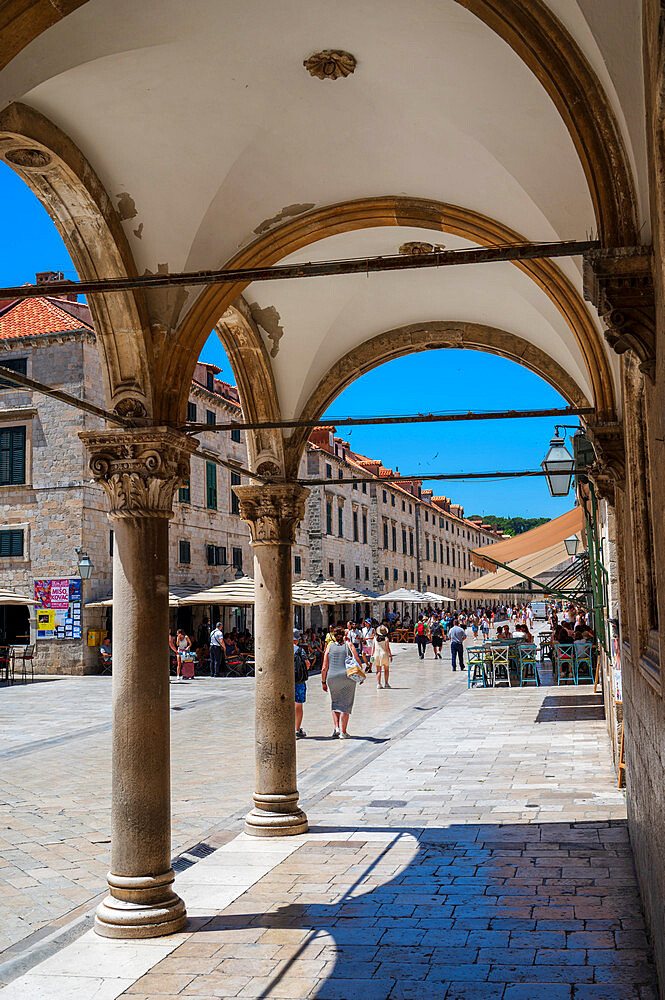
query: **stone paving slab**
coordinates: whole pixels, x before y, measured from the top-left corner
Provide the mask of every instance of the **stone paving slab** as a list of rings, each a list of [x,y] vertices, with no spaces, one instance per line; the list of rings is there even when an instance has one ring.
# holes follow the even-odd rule
[[[310,834],[277,843],[239,836],[179,876],[177,886],[191,910],[191,931],[157,944],[112,942],[86,936],[77,947],[102,949],[116,976],[101,979],[64,948],[52,970],[49,1000],[72,996],[78,1000],[231,998],[317,998],[335,1000],[474,1000],[656,1000],[656,982],[633,868],[622,793],[616,791],[604,722],[574,711],[576,691],[555,694],[566,703],[559,719],[541,710],[552,689],[465,692],[359,768],[309,804]],[[44,981],[43,965],[5,989],[2,1000],[25,1000]],[[122,965],[124,948],[135,978],[128,985]],[[329,741],[329,753],[337,753],[338,743]],[[154,947],[165,949],[155,962]],[[190,895],[198,887],[209,895]]]

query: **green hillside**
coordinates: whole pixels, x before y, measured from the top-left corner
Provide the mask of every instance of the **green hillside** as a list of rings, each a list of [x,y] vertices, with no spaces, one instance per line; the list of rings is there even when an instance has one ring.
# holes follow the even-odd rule
[[[504,517],[493,515],[482,515],[483,522],[495,525],[501,531],[506,534],[513,536],[524,532],[546,523],[551,519],[545,517],[539,518]]]

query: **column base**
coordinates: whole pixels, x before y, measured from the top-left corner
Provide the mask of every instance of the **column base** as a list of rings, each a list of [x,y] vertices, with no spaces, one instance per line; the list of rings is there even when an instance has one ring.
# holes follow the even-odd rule
[[[186,926],[187,916],[184,901],[170,888],[175,878],[172,870],[163,876],[130,878],[108,874],[111,892],[97,908],[94,925],[96,933],[104,937],[120,939],[132,939],[164,936],[180,931]]]
[[[293,836],[305,833],[308,829],[308,822],[306,814],[297,806],[298,796],[297,792],[291,795],[272,795],[254,796],[255,806],[247,816],[244,829],[246,834],[257,837],[276,837]]]

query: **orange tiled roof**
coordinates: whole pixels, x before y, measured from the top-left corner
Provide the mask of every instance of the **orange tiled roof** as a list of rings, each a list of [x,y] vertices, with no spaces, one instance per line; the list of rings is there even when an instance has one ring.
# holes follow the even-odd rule
[[[0,317],[0,339],[6,340],[47,335],[63,332],[86,331],[93,332],[93,326],[71,315],[52,299],[39,297],[39,298],[17,300],[15,305],[9,307]]]

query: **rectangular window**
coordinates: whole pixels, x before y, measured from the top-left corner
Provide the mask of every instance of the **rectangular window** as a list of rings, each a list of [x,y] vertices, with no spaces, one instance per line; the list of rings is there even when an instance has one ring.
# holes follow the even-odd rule
[[[450,565],[450,551],[449,546],[446,546],[446,561],[447,565]]]
[[[0,361],[3,367],[5,367],[19,374],[27,375],[27,358],[13,358],[11,359],[4,359]],[[0,378],[0,389],[9,388],[19,388],[7,380]]]
[[[439,527],[442,528],[443,528],[444,524],[444,522],[443,518],[440,517],[439,520]]]
[[[332,521],[332,502],[327,500],[326,505],[326,530],[328,535],[332,535],[333,530]]]
[[[242,548],[238,547],[233,547],[232,552],[232,564],[234,569],[243,570],[243,555]]]
[[[364,578],[367,582],[369,579],[369,569],[370,568],[366,567],[364,569]]]
[[[426,538],[426,560],[429,561],[430,559],[430,543],[429,538]]]
[[[384,570],[384,576],[385,580],[388,580],[389,578],[389,571],[387,567]]]
[[[197,407],[195,402],[188,401],[187,406],[187,422],[197,422]]]
[[[383,490],[383,503],[386,504],[387,504],[387,491]]]
[[[182,564],[189,564],[191,561],[191,557],[190,540],[179,540],[179,562]]]
[[[217,469],[214,463],[207,461],[206,464],[206,505],[208,509],[217,510]]]
[[[356,565],[355,568],[355,576],[356,580],[360,580],[360,566]]]
[[[413,533],[411,530],[409,533],[409,555],[412,556],[414,555],[414,538]]]
[[[395,568],[393,571],[393,579],[396,583],[398,580],[398,570]]]
[[[338,537],[343,537],[343,508],[340,504],[338,507]]]
[[[206,423],[214,425],[216,424],[216,415],[215,411],[210,410],[206,410]]]
[[[230,506],[232,515],[240,515],[240,506],[238,498],[235,493],[231,489],[231,502]],[[240,485],[241,481],[240,473],[230,472],[230,482],[231,486]]]
[[[359,541],[358,511],[354,509],[353,512],[353,539],[355,542]]]
[[[20,485],[26,482],[26,428],[22,427],[6,427],[0,428],[0,485]]]
[[[409,507],[409,512],[411,515],[412,511],[412,506],[410,502]]]
[[[387,522],[383,522],[383,548],[387,550],[388,548],[388,526]]]
[[[391,494],[391,504],[394,508],[395,504],[395,495],[393,494]]]
[[[402,511],[405,512],[406,508],[406,504],[405,500],[402,500]]]
[[[230,435],[233,442],[237,443],[241,443],[241,431],[238,429],[232,429]]]
[[[429,587],[431,584],[431,579],[429,574],[427,577],[427,583]]]
[[[358,483],[355,481],[354,480],[352,487],[354,490],[358,490]]]
[[[189,477],[183,486],[179,488],[179,492],[178,496],[179,502],[189,504],[191,503],[191,481]]]
[[[438,580],[437,576],[434,576],[434,586],[437,587],[438,585]]]
[[[402,550],[403,554],[407,554],[407,532],[405,528],[402,528]]]
[[[429,514],[428,510],[425,510],[425,513],[424,518],[427,523],[429,520]]]
[[[22,557],[24,553],[24,533],[22,529],[0,530],[0,557],[4,558],[11,557]]]
[[[297,574],[301,574],[302,570],[301,569],[301,556],[294,556],[294,572]]]
[[[340,481],[343,477],[343,471],[342,469],[338,469],[338,478]]]
[[[367,484],[368,483],[364,482],[362,484],[362,491],[365,495],[367,492]]]
[[[209,391],[214,391],[214,374],[211,370],[207,370],[206,375],[206,386]]]
[[[326,462],[326,478],[332,479],[332,468],[330,464]]]
[[[334,576],[334,564],[331,562],[329,562],[328,567],[329,575],[329,579],[332,579]]]
[[[111,529],[109,532],[109,555],[112,559],[114,552],[114,531]]]
[[[437,544],[436,540],[433,540],[432,544],[433,548],[433,554],[432,558],[433,562],[437,562]]]
[[[405,571],[404,569],[403,576],[404,583],[407,583],[408,581],[408,577],[406,569]]]
[[[363,537],[363,543],[366,544],[368,540],[368,538],[367,513],[363,513],[362,519]]]
[[[392,551],[395,552],[397,551],[397,537],[396,526],[392,524],[392,531],[391,529],[392,539]]]
[[[207,545],[206,548],[207,560],[207,564],[211,566],[222,565],[227,565],[226,547],[224,546]]]
[[[340,575],[341,579],[345,579],[345,564],[341,562],[340,567]]]
[[[412,585],[414,582],[414,573],[415,572],[411,571],[410,578]]]

